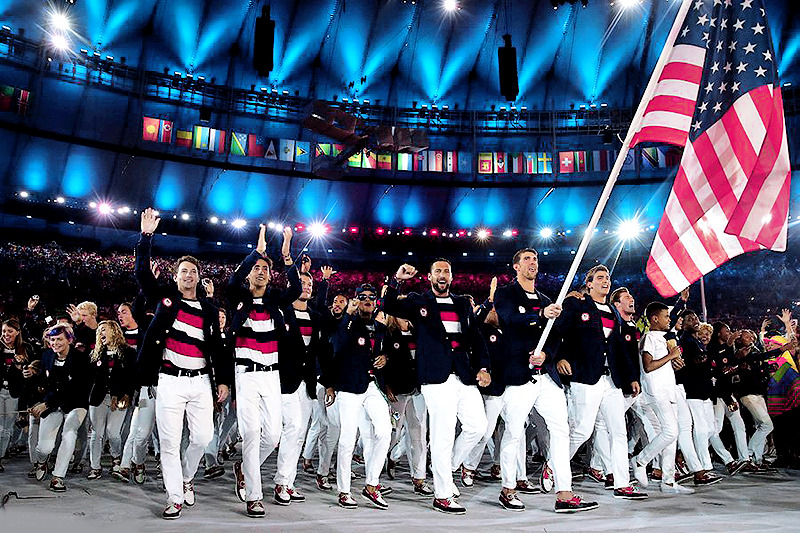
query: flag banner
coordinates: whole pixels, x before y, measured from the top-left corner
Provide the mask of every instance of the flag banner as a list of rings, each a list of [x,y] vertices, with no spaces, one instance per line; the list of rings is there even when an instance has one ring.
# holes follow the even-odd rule
[[[248,155],[248,134],[231,131],[231,146],[230,151],[231,155],[235,155],[244,156]]]
[[[537,174],[537,152],[524,152],[525,166],[525,174]]]
[[[387,153],[388,154],[377,154],[377,168],[381,170],[392,170],[392,155]]]
[[[364,148],[363,152],[362,163],[362,168],[372,169],[376,169],[376,153]]]
[[[458,166],[456,172],[463,173],[471,173],[473,166],[472,153],[459,151],[457,154],[457,162]]]
[[[665,163],[663,159],[663,153],[657,148],[651,147],[649,148],[642,148],[642,170],[654,170],[665,167]]]
[[[310,164],[310,142],[306,141],[297,141],[295,147],[295,162],[299,164]]]
[[[160,129],[160,119],[145,116],[143,119],[143,127],[142,140],[154,142],[158,142]]]
[[[507,154],[504,152],[494,152],[493,155],[494,163],[494,167],[493,172],[496,174],[507,173],[507,161],[506,163]]]
[[[587,168],[586,165],[586,151],[575,151],[575,172],[586,172]]]
[[[428,160],[427,151],[421,151],[414,154],[413,163],[413,171],[427,171],[428,165]]]
[[[631,149],[626,156],[625,160],[621,169],[623,172],[630,171],[632,172],[636,170],[636,150]]]
[[[201,150],[209,150],[209,136],[210,128],[205,126],[194,126],[193,132],[194,142],[194,148]]]
[[[274,141],[270,140],[267,147],[264,158],[270,159],[277,160],[278,158],[277,152]]]
[[[211,128],[209,132],[209,141],[208,150],[213,152],[222,153],[226,152],[226,130],[219,130]]]
[[[677,38],[663,51],[668,59],[653,93],[645,103],[642,125],[635,134],[634,143],[646,141],[671,144],[685,149],[647,263],[646,274],[663,297],[672,296],[736,255],[761,248],[786,251],[790,184],[790,164],[781,90],[763,0],[722,1],[698,0],[690,6],[685,3],[681,11],[682,20],[676,20]]]
[[[509,156],[511,160],[511,169],[512,173],[517,174],[525,174],[525,161],[523,153],[510,153]]]
[[[348,159],[348,166],[356,168],[362,168],[362,159],[363,151],[359,151],[354,154]]]
[[[397,169],[400,171],[412,171],[412,154],[398,153],[397,156]]]
[[[315,149],[315,157],[326,156],[332,156],[332,148],[331,144],[325,143],[317,143]]]
[[[266,152],[266,139],[262,136],[254,134],[248,134],[247,139],[247,155],[251,157],[264,157]]]
[[[337,144],[333,144],[332,147],[332,151],[330,155],[335,156],[339,155],[345,148],[345,145]]]
[[[15,88],[10,86],[0,86],[0,111],[10,111],[14,100]]]
[[[575,152],[559,152],[559,173],[563,174],[575,172]]]
[[[448,151],[444,153],[445,155],[444,167],[443,172],[454,173],[458,172],[458,152]]]
[[[542,174],[553,174],[552,163],[552,158],[548,152],[537,152],[537,173]]]
[[[282,161],[286,161],[290,162],[294,161],[295,147],[295,141],[286,139],[280,139],[279,144],[279,159]]]
[[[662,154],[660,157],[663,159],[665,168],[672,168],[677,167],[680,163],[683,151],[682,148],[675,146],[665,146],[657,148]]]
[[[444,152],[439,150],[435,151],[429,151],[429,160],[432,159],[432,164],[430,160],[429,163],[429,167],[432,171],[439,172],[444,172]]]
[[[598,151],[592,151],[592,170],[596,172],[608,172],[613,166],[613,162],[610,157],[610,152],[605,150]]]
[[[18,89],[17,102],[17,114],[22,116],[26,115],[29,103],[30,96],[30,92],[22,89]],[[170,142],[169,140],[163,142]],[[170,121],[170,125],[172,124]]]
[[[193,135],[191,130],[182,130],[178,129],[180,130],[176,130],[176,145],[180,147],[187,148],[191,148],[192,146]]]
[[[478,153],[478,173],[483,174],[491,174],[493,167],[493,154],[489,152],[490,153]]]

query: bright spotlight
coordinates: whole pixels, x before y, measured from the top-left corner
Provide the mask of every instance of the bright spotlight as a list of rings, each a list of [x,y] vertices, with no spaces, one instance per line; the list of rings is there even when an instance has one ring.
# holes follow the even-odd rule
[[[545,227],[541,229],[539,233],[540,233],[541,238],[546,239],[550,238],[553,234],[553,230],[550,228]]]
[[[618,3],[622,9],[626,9],[634,6],[637,4],[641,3],[640,0],[616,0],[615,4],[616,3]]]
[[[247,223],[246,220],[242,219],[236,219],[232,222],[232,226],[237,229],[241,229],[245,227]]]
[[[103,215],[108,215],[112,213],[112,207],[107,203],[103,203],[99,204],[98,209],[99,213]]]
[[[56,202],[59,204],[64,204],[65,202],[65,198],[60,196],[56,198]]]
[[[326,227],[321,223],[316,222],[311,224],[308,228],[308,232],[310,233],[312,237],[316,238],[320,238],[324,236],[326,232]]]
[[[54,11],[54,12],[50,14],[50,23],[53,28],[60,31],[65,32],[70,30],[70,23],[69,19],[66,14],[58,11]]]
[[[491,234],[490,230],[483,228],[485,229],[479,229],[477,232],[477,238],[480,240],[484,240],[488,239]]]
[[[23,198],[27,198],[29,197],[29,193],[26,191],[20,191],[19,194],[20,197]]]
[[[52,45],[56,50],[61,51],[65,51],[69,47],[69,43],[67,39],[64,35],[56,34],[51,36],[50,40]]]
[[[188,221],[190,217],[191,216],[187,213],[183,213],[181,216],[181,219],[184,221]]]
[[[640,228],[638,222],[635,220],[628,220],[622,222],[618,228],[617,232],[621,240],[625,240],[624,241],[636,238],[640,232]]]
[[[449,12],[453,12],[460,8],[457,0],[445,0],[442,2],[442,6],[444,10]]]
[[[219,220],[219,218],[215,216],[211,216],[213,217],[210,217],[209,222],[212,224],[218,224]]]

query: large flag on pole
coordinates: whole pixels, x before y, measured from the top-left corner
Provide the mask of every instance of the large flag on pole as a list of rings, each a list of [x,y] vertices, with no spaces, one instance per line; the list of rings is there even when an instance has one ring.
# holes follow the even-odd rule
[[[679,34],[631,144],[647,141],[662,142],[684,146],[684,153],[647,264],[648,277],[662,296],[671,296],[737,255],[762,248],[780,251],[786,250],[790,179],[790,164],[781,92],[776,69],[776,62],[762,0],[695,0],[686,14]]]

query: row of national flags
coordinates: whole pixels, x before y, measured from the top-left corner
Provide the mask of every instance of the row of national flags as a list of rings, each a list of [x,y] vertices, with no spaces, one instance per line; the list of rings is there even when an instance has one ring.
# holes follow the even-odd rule
[[[309,165],[312,157],[336,156],[347,148],[344,144],[315,143],[312,154],[311,142],[288,139],[275,139],[256,134],[232,130],[228,131],[197,125],[189,129],[176,129],[173,120],[144,116],[142,137],[144,141],[170,144],[189,149],[239,156],[264,158]],[[555,154],[548,152],[480,152],[477,156],[477,169],[479,174],[553,174],[555,168],[562,174],[586,172],[609,172],[613,166],[618,152],[611,150],[591,151],[562,151]],[[427,150],[412,154],[375,152],[367,148],[348,158],[347,165],[352,168],[425,172],[472,173],[472,153],[461,151]],[[641,149],[641,170],[652,170],[677,166],[680,161],[680,148],[669,146]],[[623,171],[635,170],[635,152],[630,152],[623,167]]]
[[[10,112],[14,112],[20,115],[26,115],[30,100],[31,92],[26,90],[6,85],[0,87],[0,111]]]

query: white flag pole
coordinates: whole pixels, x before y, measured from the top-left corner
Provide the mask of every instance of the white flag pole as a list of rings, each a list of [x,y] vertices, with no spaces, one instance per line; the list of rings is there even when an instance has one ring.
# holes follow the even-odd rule
[[[594,211],[556,301],[561,306],[570,287],[600,218],[603,212],[630,149],[630,145],[641,124],[647,106],[655,90],[664,68],[669,59],[672,49],[685,20],[688,12],[694,0],[683,0],[675,21],[635,114],[631,122],[628,132],[614,166]],[[538,356],[547,340],[553,326],[554,320],[550,319],[547,323],[534,353]]]

